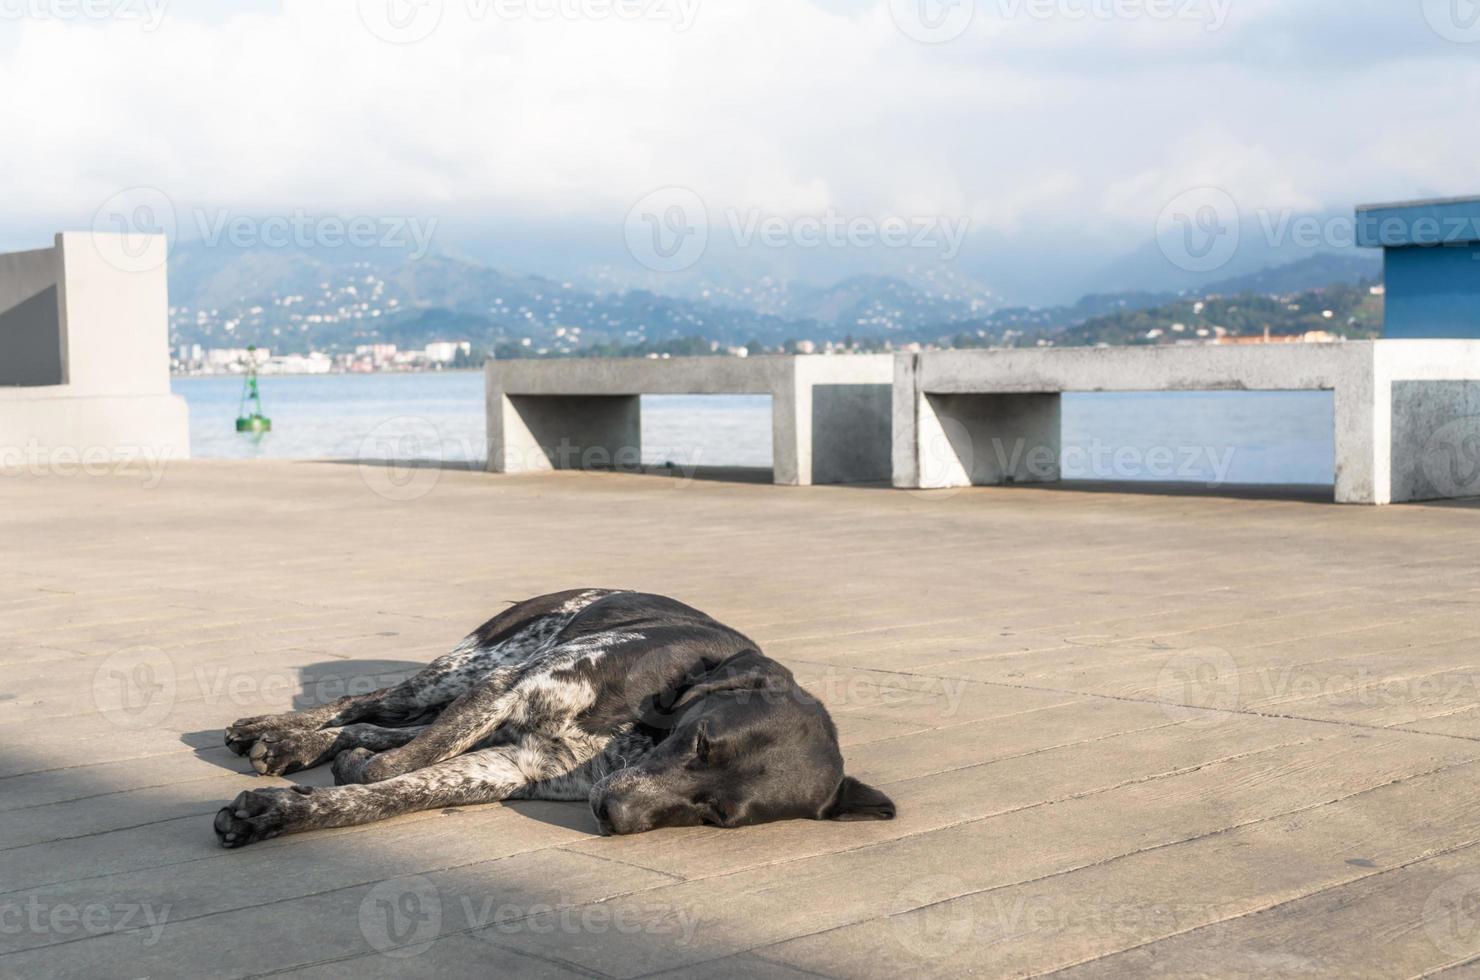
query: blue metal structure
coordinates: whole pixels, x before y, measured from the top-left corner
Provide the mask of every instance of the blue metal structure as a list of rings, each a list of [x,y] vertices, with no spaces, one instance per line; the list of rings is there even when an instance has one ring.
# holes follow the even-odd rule
[[[1390,338],[1480,338],[1480,197],[1359,206],[1356,211],[1356,244],[1365,247],[1383,247],[1384,253],[1386,299],[1384,336]]]

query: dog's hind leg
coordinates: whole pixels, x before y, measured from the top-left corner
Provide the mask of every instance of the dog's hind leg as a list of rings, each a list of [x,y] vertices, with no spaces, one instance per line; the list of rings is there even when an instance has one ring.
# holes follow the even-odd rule
[[[501,801],[517,793],[531,781],[556,775],[550,768],[570,765],[568,752],[549,752],[549,746],[523,743],[479,750],[378,783],[320,788],[297,786],[245,791],[215,816],[214,830],[222,847],[234,848],[289,833],[362,824],[414,811]]]
[[[347,696],[321,706],[298,711],[240,719],[226,730],[225,743],[239,755],[246,755],[263,735],[288,730],[311,730],[367,721],[391,725],[412,724],[470,691],[497,670],[522,663],[548,645],[563,626],[581,608],[605,594],[607,590],[581,590],[544,596],[514,605],[474,631],[453,649],[401,683],[362,695]]]
[[[289,729],[263,733],[249,749],[247,756],[256,772],[265,775],[281,775],[315,767],[331,760],[341,753],[360,748],[377,753],[406,744],[425,731],[426,726],[389,728],[368,724],[353,724],[343,727],[316,729]]]
[[[238,755],[247,755],[256,743],[267,735],[294,732],[309,732],[328,726],[344,725],[363,709],[377,704],[396,689],[389,687],[361,695],[350,695],[316,707],[297,711],[238,719],[225,730],[225,744]]]
[[[378,754],[369,746],[355,748],[336,757],[334,767],[336,782],[341,784],[378,782],[419,770],[461,755],[484,744],[509,717],[519,702],[519,696],[509,690],[521,673],[519,666],[497,670],[479,686],[463,695],[446,708],[413,740]]]
[[[298,711],[240,719],[225,730],[225,744],[239,755],[247,755],[259,740],[270,734],[310,731],[367,721],[390,725],[404,725],[418,722],[473,688],[495,668],[487,663],[487,652],[465,645],[434,661],[421,671],[395,685],[360,695],[349,695],[316,707]]]

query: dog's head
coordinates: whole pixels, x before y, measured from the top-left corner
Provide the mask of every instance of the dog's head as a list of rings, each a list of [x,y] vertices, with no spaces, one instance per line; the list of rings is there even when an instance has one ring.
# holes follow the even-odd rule
[[[786,669],[753,651],[734,657],[676,692],[666,736],[641,760],[604,778],[593,787],[589,800],[603,834],[633,834],[664,827],[707,825],[729,828],[789,819],[893,819],[896,807],[884,794],[846,775],[834,725],[823,706],[799,687]]]

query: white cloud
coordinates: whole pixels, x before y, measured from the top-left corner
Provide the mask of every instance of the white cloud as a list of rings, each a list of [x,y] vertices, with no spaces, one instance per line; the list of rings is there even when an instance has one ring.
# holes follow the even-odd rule
[[[919,44],[900,33],[883,0],[534,0],[516,17],[512,0],[444,0],[439,27],[419,43],[388,44],[366,29],[355,0],[258,2],[224,15],[218,2],[175,1],[156,31],[132,19],[99,21],[12,14],[69,0],[0,0],[0,89],[23,95],[0,101],[0,176],[8,223],[76,224],[124,186],[160,186],[182,207],[436,215],[445,221],[541,217],[618,228],[630,204],[654,188],[676,183],[699,191],[712,208],[756,208],[775,213],[941,214],[973,216],[977,232],[1053,234],[1072,227],[1109,242],[1144,236],[1164,203],[1191,184],[1221,185],[1250,207],[1336,208],[1370,198],[1467,191],[1480,136],[1469,117],[1480,93],[1480,46],[1456,45],[1429,31],[1415,5],[1359,0],[1238,0],[1216,32],[1207,18],[1029,17],[1011,0],[978,0],[973,26],[950,44]],[[595,11],[631,1],[652,5],[649,19],[534,17],[555,4]],[[695,2],[693,25],[680,31],[674,18]],[[1214,0],[1172,0],[1178,10],[1196,2],[1212,17]],[[371,10],[411,0],[364,0]],[[1117,0],[1055,0],[1088,7]],[[148,0],[110,0],[118,10]]]

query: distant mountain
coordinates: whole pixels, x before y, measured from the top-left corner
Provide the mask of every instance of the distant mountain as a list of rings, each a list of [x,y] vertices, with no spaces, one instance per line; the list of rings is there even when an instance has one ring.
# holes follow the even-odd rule
[[[1328,254],[1316,255],[1182,292],[1129,292],[1088,295],[1072,305],[1037,308],[1005,308],[967,322],[944,323],[914,339],[949,342],[956,345],[1007,344],[1043,340],[1073,344],[1134,342],[1132,336],[1162,327],[1170,334],[1172,325],[1188,319],[1186,311],[1200,301],[1208,301],[1215,312],[1225,305],[1213,301],[1221,297],[1258,297],[1271,302],[1254,304],[1276,324],[1274,332],[1296,332],[1292,322],[1301,318],[1276,315],[1277,298],[1351,286],[1366,297],[1366,287],[1381,282],[1382,259],[1362,253]],[[1381,327],[1380,300],[1375,325],[1364,318],[1354,329],[1358,335]],[[1304,320],[1301,331],[1322,328]]]
[[[1381,335],[1383,320],[1383,295],[1374,292],[1369,281],[1353,285],[1336,283],[1324,288],[1291,294],[1263,295],[1250,292],[1235,294],[1211,294],[1203,299],[1185,298],[1153,308],[1119,312],[1089,319],[1053,337],[1057,346],[1126,345],[1155,345],[1213,339],[1221,335],[1258,336],[1268,330],[1271,335],[1282,336],[1318,331],[1355,339],[1372,339]]]
[[[988,291],[962,284],[914,283],[895,276],[857,275],[824,287],[797,281],[764,280],[738,289],[710,288],[704,295],[714,301],[795,321],[812,321],[856,332],[872,328],[876,333],[969,319],[995,306]]]
[[[1211,283],[1198,290],[1202,295],[1235,295],[1243,293],[1266,295],[1288,295],[1337,284],[1354,285],[1363,282],[1381,282],[1383,267],[1381,255],[1372,251],[1358,251],[1349,253],[1322,253],[1284,264],[1265,267],[1260,271]]]
[[[487,350],[510,343],[539,352],[572,352],[595,345],[636,345],[697,336],[732,345],[756,341],[771,348],[793,339],[840,340],[846,337],[895,337],[971,318],[989,307],[980,293],[971,296],[931,290],[896,278],[860,275],[827,287],[769,281],[752,290],[706,290],[696,297],[670,296],[639,289],[605,292],[580,288],[571,282],[511,274],[475,263],[443,256],[410,257],[385,250],[237,250],[197,245],[180,246],[171,258],[170,285],[173,342],[222,347],[256,344],[282,351],[338,351],[377,341],[415,347],[434,339],[469,340]]]
[[[971,283],[930,274],[915,281],[890,276],[853,276],[827,286],[765,278],[740,288],[709,285],[691,295],[675,296],[639,289],[605,291],[538,276],[516,275],[470,261],[438,255],[416,258],[388,249],[279,250],[208,247],[197,243],[177,247],[169,266],[172,342],[225,348],[256,344],[281,352],[342,351],[378,341],[416,349],[433,340],[468,340],[482,350],[515,349],[537,355],[612,349],[646,349],[693,337],[731,346],[755,343],[774,349],[791,340],[896,342],[1009,343],[1057,337],[1095,320],[1111,335],[1142,328],[1136,312],[1179,308],[1188,299],[1250,294],[1287,295],[1333,284],[1352,284],[1380,274],[1379,259],[1360,254],[1323,254],[1264,269],[1184,293],[1144,291],[1091,294],[1068,306],[994,308],[990,292]]]

